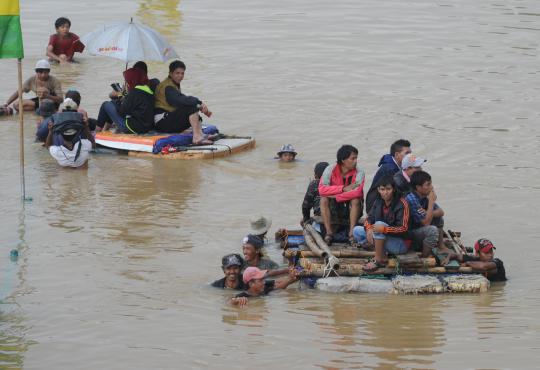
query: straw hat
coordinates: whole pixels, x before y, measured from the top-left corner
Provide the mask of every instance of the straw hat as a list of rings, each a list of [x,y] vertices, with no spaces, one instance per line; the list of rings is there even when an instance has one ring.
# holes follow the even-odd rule
[[[270,229],[272,222],[272,220],[261,216],[256,218],[252,218],[250,221],[252,232],[252,234],[259,235],[261,235],[265,233]]]

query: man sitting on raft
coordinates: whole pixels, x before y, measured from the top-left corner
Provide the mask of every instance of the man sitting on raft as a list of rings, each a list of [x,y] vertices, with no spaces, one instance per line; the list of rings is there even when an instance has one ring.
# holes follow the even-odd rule
[[[333,225],[336,211],[340,208],[348,206],[349,220],[349,228],[348,235],[350,243],[354,243],[353,230],[361,216],[363,205],[363,189],[365,176],[364,171],[360,169],[357,165],[358,150],[352,145],[344,145],[337,151],[337,163],[333,165],[328,166],[324,171],[319,184],[320,204],[320,208],[326,234],[324,240],[330,246],[334,239],[334,230]]]
[[[370,272],[386,265],[386,252],[395,255],[407,253],[410,243],[410,237],[408,232],[409,226],[409,206],[407,201],[402,197],[398,191],[391,175],[386,175],[379,179],[377,186],[378,195],[373,201],[372,207],[368,213],[364,226],[358,226],[354,228],[354,237],[359,243],[363,243],[367,242],[375,246],[375,260],[369,263],[364,267],[364,271]]]
[[[213,114],[204,103],[199,99],[195,97],[182,94],[180,84],[184,77],[186,68],[185,64],[182,61],[176,60],[169,65],[169,76],[157,86],[155,93],[155,100],[154,121],[156,130],[161,132],[170,133],[179,133],[187,129],[191,126],[193,131],[193,144],[200,145],[206,145],[213,144],[211,140],[203,135],[202,128],[202,121],[199,115],[199,111],[209,117]]]

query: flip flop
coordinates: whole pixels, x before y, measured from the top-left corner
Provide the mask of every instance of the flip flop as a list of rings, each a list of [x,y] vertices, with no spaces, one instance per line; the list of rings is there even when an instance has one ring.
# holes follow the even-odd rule
[[[386,264],[378,262],[375,260],[371,260],[373,261],[369,261],[363,268],[363,271],[366,272],[370,273],[375,271],[379,269],[379,268],[383,268],[386,267]]]

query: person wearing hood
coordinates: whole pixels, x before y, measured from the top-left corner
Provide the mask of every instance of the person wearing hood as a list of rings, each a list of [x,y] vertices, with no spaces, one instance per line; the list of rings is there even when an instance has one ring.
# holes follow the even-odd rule
[[[146,73],[142,70],[138,68],[130,68],[123,72],[128,93],[119,105],[111,101],[104,102],[101,107],[98,116],[98,126],[103,127],[107,130],[108,124],[114,123],[120,133],[140,134],[145,133],[151,130],[153,126],[153,112],[154,98],[153,93],[148,84],[148,79]]]
[[[411,145],[409,141],[404,139],[399,139],[392,144],[390,148],[390,153],[382,156],[379,162],[377,171],[373,178],[372,183],[366,195],[366,212],[368,214],[378,194],[377,185],[381,178],[387,175],[393,176],[395,173],[400,171],[402,159],[408,154],[411,153]]]

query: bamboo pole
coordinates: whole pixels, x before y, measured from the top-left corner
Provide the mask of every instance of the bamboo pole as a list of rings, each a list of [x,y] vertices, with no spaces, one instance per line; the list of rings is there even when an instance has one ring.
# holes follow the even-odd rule
[[[20,129],[19,144],[20,148],[19,152],[20,162],[20,172],[21,194],[21,198],[24,203],[26,198],[25,189],[25,177],[24,168],[25,164],[24,155],[24,110],[22,92],[22,65],[21,58],[18,58],[17,64],[18,68],[18,92],[19,114],[19,123]]]
[[[312,237],[321,250],[326,253],[327,257],[328,263],[333,269],[339,269],[339,259],[334,256],[332,252],[328,246],[324,241],[318,232],[314,229],[312,225],[307,224],[304,228]]]
[[[304,236],[306,244],[310,249],[313,255],[317,256],[318,257],[324,257],[328,256],[324,253],[324,251],[320,249],[311,235],[307,230],[304,230]]]

